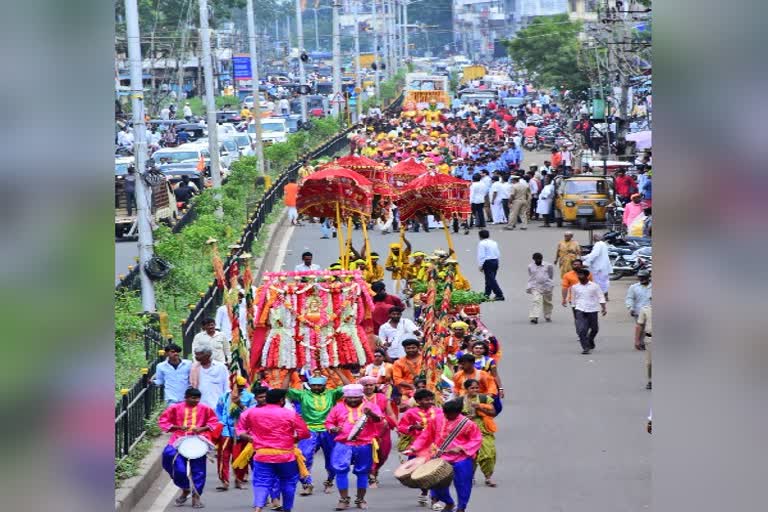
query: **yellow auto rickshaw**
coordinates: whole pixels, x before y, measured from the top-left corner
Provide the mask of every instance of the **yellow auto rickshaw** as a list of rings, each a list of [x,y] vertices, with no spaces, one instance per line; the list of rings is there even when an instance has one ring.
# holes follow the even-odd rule
[[[614,194],[613,176],[590,176],[560,177],[555,178],[555,190],[554,215],[557,226],[561,227],[564,222],[576,223],[582,228],[587,228],[590,223],[601,223],[606,221],[606,213],[609,205],[613,204]]]

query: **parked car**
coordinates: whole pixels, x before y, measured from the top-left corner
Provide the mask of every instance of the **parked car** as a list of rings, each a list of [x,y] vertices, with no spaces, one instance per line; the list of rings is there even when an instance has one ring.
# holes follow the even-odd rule
[[[288,134],[288,126],[285,118],[273,117],[261,119],[262,129],[262,142],[269,144],[286,142]],[[251,122],[248,127],[249,136],[256,137],[256,128],[255,123]]]
[[[224,111],[216,111],[216,123],[237,123],[241,121],[241,118],[238,111],[226,110]]]

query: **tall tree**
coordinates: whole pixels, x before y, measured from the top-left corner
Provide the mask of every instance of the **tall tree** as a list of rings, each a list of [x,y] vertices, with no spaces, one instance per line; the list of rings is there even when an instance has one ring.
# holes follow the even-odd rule
[[[578,35],[582,29],[582,23],[570,21],[567,14],[535,17],[528,26],[518,32],[513,40],[504,41],[510,55],[516,65],[526,69],[535,86],[566,88],[576,92],[582,91],[590,86],[586,75],[578,62],[580,46]]]

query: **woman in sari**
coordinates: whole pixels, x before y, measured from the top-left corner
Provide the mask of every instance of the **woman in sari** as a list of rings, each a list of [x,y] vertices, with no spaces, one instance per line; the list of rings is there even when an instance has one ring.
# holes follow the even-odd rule
[[[579,244],[573,238],[573,232],[567,230],[564,234],[564,239],[558,243],[554,264],[559,264],[561,273],[561,277],[572,269],[572,261],[581,257],[581,249]]]
[[[480,385],[478,381],[473,379],[468,379],[463,383],[466,393],[463,398],[464,403],[463,414],[477,424],[482,434],[482,444],[475,460],[475,466],[479,466],[485,477],[485,484],[490,487],[498,486],[492,479],[496,461],[495,433],[497,428],[494,418],[497,414],[493,402],[493,397],[479,393]]]

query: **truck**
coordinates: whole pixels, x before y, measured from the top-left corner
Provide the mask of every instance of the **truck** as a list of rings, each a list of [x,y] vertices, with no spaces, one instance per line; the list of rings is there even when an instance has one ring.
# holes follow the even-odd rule
[[[449,89],[449,80],[447,76],[439,75],[432,75],[424,73],[408,73],[406,76],[406,90],[404,104],[412,102],[422,107],[433,101],[437,103],[440,108],[449,106],[450,102]]]
[[[481,65],[472,65],[463,67],[463,75],[461,81],[462,84],[466,83],[470,81],[483,78],[487,72],[485,66]]]
[[[126,177],[128,173],[128,167],[133,165],[135,159],[131,157],[121,157],[115,159],[115,187],[114,191],[115,211],[115,238],[121,238],[127,235],[134,235],[137,231],[135,225],[138,211],[134,204],[131,215],[128,215],[127,204],[127,196],[125,192]],[[170,183],[167,179],[151,187],[152,191],[150,209],[153,224],[164,223],[168,225],[174,224],[178,218],[179,214],[173,190]],[[137,175],[135,179],[140,179]]]

